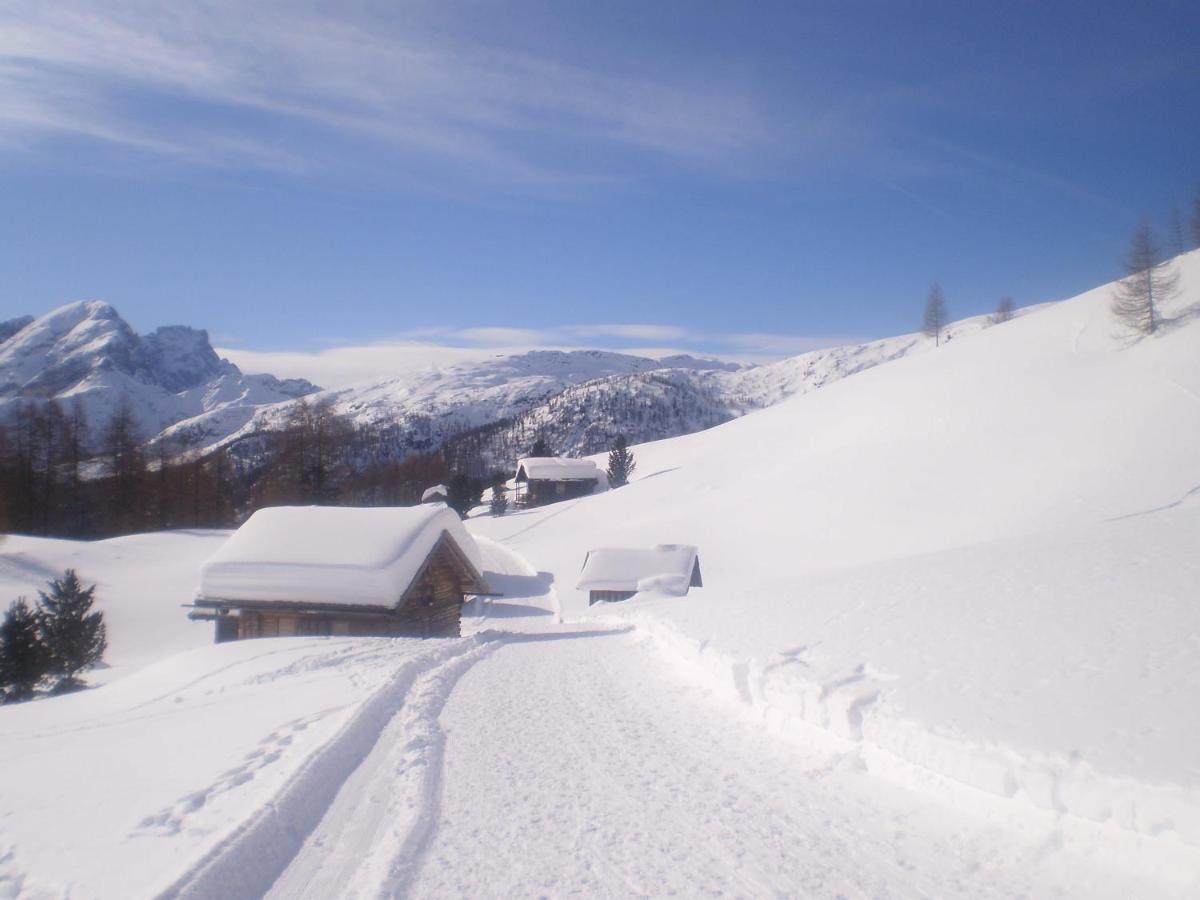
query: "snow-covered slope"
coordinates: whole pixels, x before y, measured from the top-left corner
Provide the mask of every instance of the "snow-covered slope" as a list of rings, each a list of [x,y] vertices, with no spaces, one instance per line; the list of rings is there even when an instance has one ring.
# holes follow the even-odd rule
[[[1200,744],[1200,607],[1195,603],[1200,567],[1200,252],[1181,259],[1182,291],[1161,334],[1131,342],[1111,319],[1107,286],[918,355],[891,362],[703,433],[636,447],[638,474],[629,486],[576,502],[474,523],[478,532],[509,543],[540,569],[553,573],[566,616],[587,614],[586,599],[572,588],[591,547],[698,544],[705,586],[682,600],[646,598],[592,612],[634,614],[692,674],[715,675],[730,693],[769,719],[857,746],[875,767],[939,773],[957,783],[1146,833],[1166,832],[1200,845],[1200,772],[1187,749]]]
[[[671,359],[672,368],[598,378],[565,388],[524,411],[497,419],[494,423],[456,436],[457,426],[449,429],[448,445],[465,444],[482,455],[486,469],[510,469],[539,436],[550,441],[552,451],[574,457],[609,450],[616,435],[623,434],[630,442],[645,442],[702,431],[797,394],[803,394],[882,363],[935,349],[935,340],[920,333],[820,350],[766,365],[699,368]],[[990,317],[978,316],[951,324],[942,338],[947,341],[963,338],[991,325]],[[453,421],[453,408],[445,414]]]
[[[318,389],[302,379],[281,381],[269,375],[244,375],[231,363],[218,357],[211,347],[206,332],[182,326],[165,326],[148,335],[137,336],[111,305],[94,300],[65,305],[37,319],[19,318],[0,328],[0,418],[22,399],[80,400],[90,423],[98,430],[106,424],[122,400],[128,401],[144,438],[149,439],[174,423],[208,414],[220,419],[224,433],[247,422],[258,407],[290,400]]]

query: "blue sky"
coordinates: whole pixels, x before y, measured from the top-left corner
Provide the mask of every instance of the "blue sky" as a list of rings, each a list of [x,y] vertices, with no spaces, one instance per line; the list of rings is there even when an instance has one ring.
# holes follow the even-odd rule
[[[1200,3],[478,3],[450,4],[15,1],[0,7],[0,251],[0,319],[89,297],[109,300],[141,331],[172,322],[207,328],[222,347],[305,353],[390,340],[473,346],[581,345],[691,349],[745,356],[780,355],[835,341],[913,331],[931,280],[941,281],[955,317],[991,310],[1003,293],[1024,304],[1068,296],[1117,276],[1130,230],[1142,219],[1162,224],[1173,204],[1186,214],[1200,183]]]

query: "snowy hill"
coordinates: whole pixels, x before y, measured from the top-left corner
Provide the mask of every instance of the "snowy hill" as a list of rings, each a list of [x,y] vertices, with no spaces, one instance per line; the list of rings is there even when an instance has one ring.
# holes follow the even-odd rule
[[[919,355],[892,362],[700,434],[635,447],[639,476],[627,487],[547,510],[476,521],[475,530],[511,545],[540,569],[552,572],[566,618],[596,614],[632,616],[682,666],[782,728],[855,748],[875,771],[895,770],[910,782],[931,771],[956,784],[1149,834],[1166,832],[1200,846],[1200,772],[1189,749],[1200,743],[1200,607],[1195,603],[1200,557],[1200,252],[1180,258],[1181,292],[1160,335],[1132,342],[1111,318],[1109,285]],[[585,553],[596,546],[649,546],[666,542],[699,545],[706,587],[683,599],[649,597],[591,611],[573,585]]]
[[[610,449],[615,436],[623,433],[630,442],[646,442],[698,432],[895,359],[934,349],[935,340],[919,333],[865,343],[818,350],[770,364],[754,366],[683,367],[671,361],[671,367],[625,375],[613,375],[570,386],[522,412],[458,435],[452,429],[447,443],[457,448],[466,446],[482,455],[487,469],[510,469],[540,435],[548,438],[555,452],[571,456],[592,454]],[[991,325],[990,317],[978,316],[951,324],[942,340],[961,339]]]
[[[103,428],[122,399],[128,401],[144,437],[149,439],[174,423],[206,414],[221,417],[227,429],[247,422],[257,407],[289,400],[314,392],[318,388],[300,379],[281,381],[269,375],[244,375],[233,364],[215,355],[206,332],[182,326],[161,327],[149,335],[138,336],[110,305],[95,300],[66,305],[36,319],[25,317],[0,326],[0,417],[22,399],[66,401],[78,398],[95,430]]]

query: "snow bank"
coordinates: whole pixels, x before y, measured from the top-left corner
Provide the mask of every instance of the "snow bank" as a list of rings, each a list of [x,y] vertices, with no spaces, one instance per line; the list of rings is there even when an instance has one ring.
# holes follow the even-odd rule
[[[417,575],[436,542],[448,533],[478,572],[480,565],[479,551],[457,515],[441,504],[410,507],[353,508],[347,507],[274,507],[257,510],[202,567],[197,597],[213,600],[304,602],[318,604],[394,607]]]

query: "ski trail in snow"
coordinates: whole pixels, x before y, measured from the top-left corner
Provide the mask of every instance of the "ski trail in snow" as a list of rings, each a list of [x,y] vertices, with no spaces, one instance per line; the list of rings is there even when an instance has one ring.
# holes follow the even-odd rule
[[[487,650],[486,642],[477,638],[430,642],[429,651],[401,665],[392,679],[367,702],[328,744],[308,759],[277,796],[157,895],[163,898],[236,898],[261,896],[292,863],[310,833],[317,827],[342,788],[379,744],[379,737],[404,707],[417,682],[465,657]]]
[[[441,758],[444,736],[437,724],[437,715],[461,674],[496,647],[494,639],[485,639],[470,650],[417,676],[400,710],[383,730],[370,753],[345,782],[312,834],[265,896],[276,898],[316,898],[374,896],[388,883],[401,883],[404,878],[404,867],[393,870],[394,861],[415,858],[432,827],[441,770]]]

